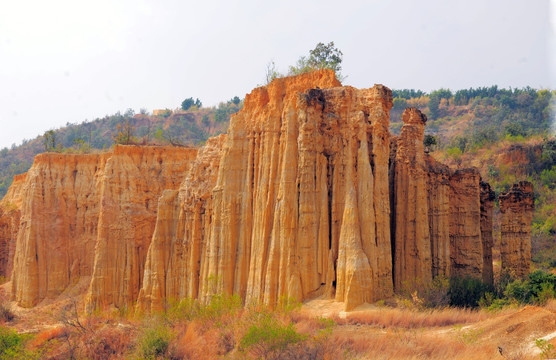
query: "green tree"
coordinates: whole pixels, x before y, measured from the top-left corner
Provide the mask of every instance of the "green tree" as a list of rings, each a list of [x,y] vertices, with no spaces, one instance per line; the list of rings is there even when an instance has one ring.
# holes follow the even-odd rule
[[[428,106],[429,110],[429,116],[431,120],[437,119],[439,115],[439,109],[440,101],[441,99],[439,97],[430,95],[429,100]]]
[[[403,110],[408,107],[407,100],[403,98],[399,97],[397,97],[393,99],[393,109],[398,110]]]
[[[191,97],[186,99],[181,103],[181,108],[186,111],[187,110],[192,106],[195,105],[195,100]]]
[[[116,132],[113,136],[113,141],[117,144],[128,145],[134,143],[134,134],[135,128],[130,124],[129,119],[126,119],[123,124],[118,124],[116,128]]]
[[[193,106],[197,106],[195,107],[200,108],[202,107],[202,103],[197,97],[195,100],[191,97],[186,99],[181,103],[181,107],[185,112]]]
[[[135,115],[135,111],[131,108],[129,108],[124,112],[124,116],[127,117],[133,117]]]
[[[44,138],[43,142],[45,149],[46,152],[50,152],[55,151],[57,143],[56,142],[56,134],[53,129],[45,132],[43,136]]]
[[[452,92],[448,89],[441,89],[432,91],[429,97],[429,101],[428,105],[429,109],[429,113],[431,120],[437,119],[440,115],[439,108],[440,103],[442,99],[449,100],[452,96]]]
[[[296,75],[315,70],[322,69],[329,69],[334,70],[338,79],[343,80],[344,78],[341,74],[341,66],[343,54],[339,49],[334,46],[334,42],[330,42],[326,44],[319,42],[315,48],[311,50],[308,57],[303,56],[299,58],[295,65],[289,67],[289,75]]]
[[[230,102],[236,105],[240,105],[239,104],[241,101],[241,99],[237,96],[236,96],[230,100]]]
[[[425,147],[426,147],[432,150],[435,145],[437,145],[437,140],[435,136],[428,134],[427,133],[424,137],[424,141],[423,142]]]

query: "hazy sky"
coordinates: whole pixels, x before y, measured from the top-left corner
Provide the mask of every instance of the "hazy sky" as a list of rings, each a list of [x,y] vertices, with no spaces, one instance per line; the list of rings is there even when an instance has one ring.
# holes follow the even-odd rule
[[[429,91],[442,87],[454,89],[482,86],[556,88],[556,0],[457,0],[337,1],[319,0],[271,1],[228,1],[66,0],[0,0],[0,147],[9,146],[70,122],[80,122],[131,108],[140,109],[177,108],[185,97],[198,97],[206,105],[213,105],[237,95],[241,97],[263,82],[266,65],[272,59],[283,72],[301,55],[305,55],[319,42],[334,41],[344,54],[343,74],[347,76],[344,84],[362,88],[381,83],[391,88],[417,88]]]

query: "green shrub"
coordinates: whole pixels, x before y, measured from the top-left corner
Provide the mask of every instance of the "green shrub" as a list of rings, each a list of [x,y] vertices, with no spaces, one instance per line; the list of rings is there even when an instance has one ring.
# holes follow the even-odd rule
[[[210,301],[206,304],[204,304],[198,300],[188,298],[175,302],[171,302],[166,312],[166,317],[169,321],[201,319],[204,321],[214,321],[218,323],[223,316],[235,316],[242,308],[241,298],[237,295],[231,295],[219,294],[211,297]]]
[[[40,353],[29,351],[24,348],[26,342],[30,339],[31,335],[25,334],[26,335],[19,334],[14,330],[4,327],[0,327],[0,359],[8,360],[13,359],[22,359],[31,360],[41,358]]]
[[[24,341],[23,337],[14,330],[4,327],[0,327],[0,358],[4,359],[14,355],[23,347]]]
[[[535,303],[543,306],[547,301],[549,299],[556,297],[556,275],[539,270],[538,270],[528,275],[528,280],[519,279],[507,282],[503,294],[509,301],[513,300],[523,304],[528,304]]]
[[[518,279],[508,284],[504,293],[505,296],[510,299],[514,299],[521,303],[529,303],[531,299],[531,294],[530,289],[527,282],[523,280]]]
[[[290,347],[306,339],[305,335],[297,333],[292,324],[284,325],[278,320],[274,318],[269,314],[261,314],[261,317],[257,323],[251,326],[240,342],[240,349],[253,355],[258,359],[271,359],[278,358]]]
[[[547,300],[555,297],[556,279],[556,275],[538,270],[528,275],[529,279],[528,283],[529,289],[531,296],[532,301],[541,305],[545,304]]]
[[[550,169],[544,169],[540,175],[540,178],[544,186],[546,186],[552,189],[556,186],[556,165],[555,165]]]
[[[159,357],[166,357],[172,335],[169,328],[163,325],[158,326],[153,328],[147,328],[139,340],[138,345],[139,355],[144,359],[155,359]]]
[[[541,350],[540,357],[542,359],[550,359],[556,357],[556,352],[554,349],[554,347],[550,342],[546,340],[541,338],[542,339],[536,339],[535,342],[536,346]]]
[[[490,311],[496,311],[500,310],[509,305],[515,304],[516,303],[511,301],[506,298],[497,298],[493,292],[486,292],[482,298],[480,299],[478,303],[481,308]]]
[[[302,304],[299,302],[294,298],[293,297],[281,296],[278,301],[278,303],[276,309],[279,312],[285,314],[289,314],[292,312],[301,308]]]
[[[241,310],[242,306],[241,298],[237,294],[231,295],[222,294],[218,294],[213,296],[208,304],[204,306],[200,306],[198,316],[205,320],[209,320],[216,321],[225,315],[234,316]]]
[[[489,286],[478,279],[469,277],[457,277],[450,279],[449,290],[448,292],[450,300],[450,305],[461,307],[478,307],[480,299],[484,297],[485,293],[492,289]]]
[[[458,147],[451,147],[446,150],[447,155],[455,159],[455,160],[460,159],[463,153],[462,150]]]

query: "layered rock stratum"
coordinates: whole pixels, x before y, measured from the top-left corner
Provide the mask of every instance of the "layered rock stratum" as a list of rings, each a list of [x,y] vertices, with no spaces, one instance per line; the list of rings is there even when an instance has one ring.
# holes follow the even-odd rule
[[[389,135],[389,112],[392,106],[392,92],[381,84],[365,90],[341,86],[332,71],[324,70],[277,80],[246,95],[244,108],[232,117],[228,133],[211,139],[200,149],[157,147],[117,146],[111,153],[85,155],[39,154],[27,175],[14,185],[11,197],[0,214],[0,271],[9,276],[13,257],[12,285],[14,298],[21,306],[34,306],[42,300],[55,297],[77,281],[85,279],[89,284],[86,296],[89,309],[137,304],[137,309],[146,311],[161,310],[168,301],[190,297],[205,301],[218,293],[238,294],[245,303],[276,305],[282,298],[307,299],[322,295],[344,303],[346,309],[392,296],[395,291],[425,283],[438,276],[470,276],[489,281],[492,277],[492,195],[475,168],[452,170],[425,153],[423,140],[426,118],[418,109],[407,109],[402,116],[404,123],[399,138]],[[526,242],[531,219],[524,208],[516,205],[507,209],[521,215],[518,227],[508,223],[502,230],[514,250]],[[506,265],[522,269],[531,251],[506,251]]]

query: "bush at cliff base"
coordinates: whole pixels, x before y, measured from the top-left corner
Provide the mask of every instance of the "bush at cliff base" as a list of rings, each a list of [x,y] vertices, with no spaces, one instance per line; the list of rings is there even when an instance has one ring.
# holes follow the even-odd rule
[[[556,275],[539,270],[529,274],[527,279],[508,280],[504,281],[499,286],[498,293],[486,292],[479,302],[479,305],[490,310],[497,310],[508,305],[533,304],[542,306],[546,304],[548,300],[556,297]]]

